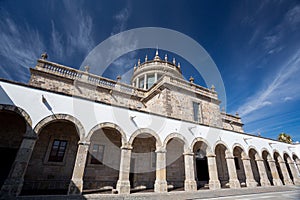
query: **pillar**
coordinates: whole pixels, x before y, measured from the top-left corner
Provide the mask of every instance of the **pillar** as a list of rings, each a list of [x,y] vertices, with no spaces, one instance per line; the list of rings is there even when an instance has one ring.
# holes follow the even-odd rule
[[[145,74],[144,77],[144,88],[142,89],[146,90],[147,88],[147,74]]]
[[[295,163],[291,160],[289,161],[288,162],[289,166],[292,174],[293,176],[295,186],[296,185],[300,185],[300,180],[297,170]]]
[[[297,169],[298,171],[299,176],[300,174],[300,160],[298,158],[297,160],[295,160]]]
[[[247,187],[257,187],[257,183],[258,184],[254,179],[253,172],[251,166],[250,158],[248,156],[244,156],[240,159],[242,159],[242,161],[244,168],[246,179],[246,183]]]
[[[139,88],[139,77],[137,77],[136,80],[136,87]]]
[[[280,168],[282,172],[283,177],[285,185],[293,185],[293,183],[290,177],[289,176],[288,169],[287,171],[286,163],[282,160],[283,161],[278,161],[280,166]]]
[[[157,77],[158,78],[157,72],[156,71],[154,75],[155,77],[154,83],[158,82],[157,81]]]
[[[154,191],[157,192],[167,192],[167,188],[166,173],[166,150],[164,150],[160,149],[156,151],[156,178],[154,186]]]
[[[229,152],[227,152],[225,157],[228,169],[229,177],[229,184],[230,188],[240,188],[240,183],[237,177],[237,175],[234,159],[233,155]]]
[[[76,158],[74,167],[71,181],[69,185],[68,192],[69,195],[78,195],[82,193],[83,185],[83,180],[84,172],[86,164],[86,161],[90,143],[86,142],[79,142]]]
[[[209,189],[216,190],[214,189],[219,189],[221,188],[219,179],[218,178],[218,174],[217,170],[216,159],[215,160],[216,155],[214,154],[208,154],[207,157],[208,166],[209,176]]]
[[[267,176],[266,168],[264,164],[264,160],[262,159],[256,159],[257,164],[260,177],[260,180],[261,186],[269,186],[271,185],[269,180]]]
[[[275,160],[271,159],[272,160],[268,159],[268,161],[270,168],[273,179],[273,182],[274,186],[279,186],[283,185],[278,173],[276,166]]]
[[[36,134],[31,130],[27,130],[27,131],[24,136],[22,142],[18,151],[16,157],[12,166],[9,174],[7,178],[2,186],[0,194],[0,199],[12,198],[18,196],[21,192],[23,185],[24,180],[24,176],[26,172],[28,164],[30,160],[37,138]]]
[[[116,187],[117,190],[119,194],[129,194],[130,192],[130,183],[129,179],[130,167],[131,155],[132,147],[129,145],[125,145],[121,147],[121,158],[120,163],[119,178]]]
[[[193,156],[194,154],[190,152],[186,152],[187,153],[184,153],[185,171],[185,180],[184,185],[185,191],[196,191],[197,189],[196,181],[195,180],[194,163],[194,158]]]

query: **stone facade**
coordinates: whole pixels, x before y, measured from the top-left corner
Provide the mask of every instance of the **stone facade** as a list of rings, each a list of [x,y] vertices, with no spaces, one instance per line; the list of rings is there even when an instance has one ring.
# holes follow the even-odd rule
[[[5,163],[6,171],[1,174],[1,198],[11,198],[19,195],[36,194],[58,194],[79,195],[83,192],[109,192],[125,194],[141,190],[147,190],[159,193],[181,188],[186,191],[195,191],[200,188],[211,189],[232,188],[300,184],[300,148],[294,144],[288,144],[244,133],[241,118],[237,115],[231,115],[221,111],[217,94],[213,87],[209,89],[194,84],[192,78],[189,82],[183,79],[179,63],[160,59],[158,52],[154,59],[140,63],[135,67],[131,85],[94,75],[86,71],[80,71],[42,59],[38,60],[36,68],[32,69],[29,85],[0,81],[1,87],[12,102],[0,100],[0,143],[1,157],[8,151],[11,161]],[[73,97],[79,101],[80,112],[74,112]],[[94,120],[91,112],[86,105],[94,106]],[[126,108],[128,115],[123,115]],[[138,83],[144,79],[143,85]],[[157,127],[160,122],[163,127]]]

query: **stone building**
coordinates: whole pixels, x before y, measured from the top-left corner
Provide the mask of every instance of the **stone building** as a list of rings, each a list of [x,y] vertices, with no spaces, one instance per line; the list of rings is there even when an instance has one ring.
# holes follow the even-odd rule
[[[208,89],[195,84],[192,76],[189,81],[184,80],[179,63],[174,60],[170,62],[167,57],[161,59],[157,51],[155,56],[151,61],[146,57],[144,62],[139,61],[134,70],[130,85],[122,83],[119,76],[116,81],[89,73],[88,67],[83,71],[78,70],[46,60],[46,55],[37,61],[36,67],[30,69],[31,75],[29,84],[18,83],[7,80],[0,80],[0,153],[4,161],[1,171],[1,197],[34,194],[64,194],[75,195],[84,192],[93,192],[110,191],[120,194],[152,189],[156,192],[166,192],[178,188],[188,191],[195,191],[201,188],[213,190],[223,188],[258,187],[300,184],[300,145],[282,143],[274,140],[244,133],[242,119],[237,115],[230,115],[220,110],[220,102],[214,87]]]

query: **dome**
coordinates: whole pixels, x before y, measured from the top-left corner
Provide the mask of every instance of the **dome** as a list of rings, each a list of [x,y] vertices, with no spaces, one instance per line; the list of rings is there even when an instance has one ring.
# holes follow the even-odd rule
[[[134,67],[134,72],[131,80],[131,84],[135,87],[137,87],[143,89],[147,89],[151,88],[153,84],[157,82],[162,76],[166,74],[167,75],[183,79],[182,73],[180,68],[180,64],[176,65],[175,57],[174,59],[173,57],[173,62],[169,62],[167,56],[168,55],[165,55],[165,59],[163,61],[159,56],[158,50],[156,50],[156,52],[155,56],[153,60],[148,60],[147,54],[143,63],[141,63],[139,58],[138,65]]]

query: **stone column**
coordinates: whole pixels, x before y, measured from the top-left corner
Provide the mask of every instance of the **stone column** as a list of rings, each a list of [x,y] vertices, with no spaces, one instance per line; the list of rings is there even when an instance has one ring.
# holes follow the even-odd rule
[[[230,188],[240,188],[240,183],[237,177],[236,166],[235,168],[234,158],[232,154],[228,152],[226,154],[225,160],[226,159],[227,166],[229,175],[229,184]]]
[[[296,162],[297,169],[298,171],[299,176],[300,174],[300,160],[298,159],[294,162]]]
[[[36,134],[31,130],[27,130],[26,134],[24,136],[21,144],[13,164],[12,165],[10,172],[7,178],[2,186],[0,194],[0,199],[7,199],[12,198],[18,196],[21,192],[23,185],[24,180],[24,176],[26,172],[28,164],[30,160],[37,138]],[[3,163],[6,160],[2,160]]]
[[[218,174],[216,162],[216,158],[215,160],[216,155],[214,154],[208,154],[207,157],[208,166],[209,178],[209,189],[216,190],[214,189],[219,189],[221,188],[219,179],[218,178]]]
[[[289,176],[288,169],[287,171],[286,163],[283,161],[278,161],[281,169],[285,185],[293,185],[293,183],[290,177]]]
[[[193,153],[189,152],[185,152],[187,153],[184,153],[185,173],[185,180],[184,185],[185,191],[196,191],[197,189],[197,185],[195,179],[194,164],[194,160]]]
[[[83,179],[87,156],[89,148],[90,143],[88,142],[79,142],[76,158],[74,167],[71,181],[69,185],[68,192],[69,195],[78,195],[82,193],[83,185]]]
[[[157,192],[167,192],[167,188],[166,173],[166,150],[164,150],[160,149],[156,151],[156,178],[154,186],[154,191]]]
[[[155,79],[154,81],[156,84],[158,76],[157,75],[157,71],[155,74]]]
[[[147,89],[146,85],[147,87],[147,74],[145,74],[144,77],[144,88],[142,88],[146,90]]]
[[[257,183],[258,184],[254,179],[253,172],[251,166],[250,158],[248,156],[244,156],[240,159],[242,159],[242,161],[244,168],[246,179],[246,183],[247,187],[257,187]]]
[[[136,87],[139,88],[139,77],[137,77],[136,80]]]
[[[264,164],[264,160],[262,159],[256,159],[257,164],[258,168],[258,171],[260,176],[260,180],[261,186],[269,186],[271,185],[267,175],[266,168]]]
[[[300,180],[297,170],[295,163],[292,161],[288,161],[289,166],[294,180],[293,180],[295,185],[300,185]]]
[[[131,154],[132,148],[130,145],[126,145],[121,147],[121,156],[119,174],[119,179],[117,183],[116,188],[118,192],[118,194],[129,194],[130,192],[130,185],[129,176],[130,170]]]
[[[273,178],[273,182],[274,186],[279,186],[283,185],[278,173],[275,162],[275,160],[271,159],[273,160],[268,160],[269,165],[271,170],[271,173]]]

